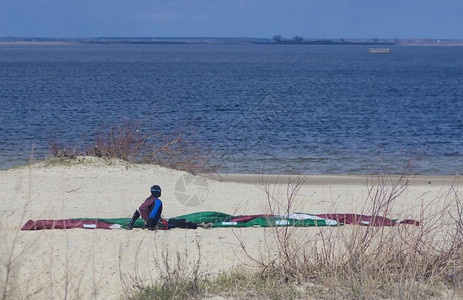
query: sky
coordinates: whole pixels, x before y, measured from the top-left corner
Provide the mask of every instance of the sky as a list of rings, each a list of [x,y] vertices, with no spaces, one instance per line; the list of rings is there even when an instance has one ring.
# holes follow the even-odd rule
[[[63,38],[68,37],[246,37],[271,38],[275,35],[286,37],[301,36],[305,38],[408,38],[463,39],[463,0],[262,0],[0,0],[0,36],[47,37]]]

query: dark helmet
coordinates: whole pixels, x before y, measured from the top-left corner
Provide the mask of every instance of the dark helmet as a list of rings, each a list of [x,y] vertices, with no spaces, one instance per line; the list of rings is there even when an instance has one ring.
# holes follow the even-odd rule
[[[160,197],[161,195],[161,187],[157,185],[153,185],[151,188],[151,195],[154,197]]]

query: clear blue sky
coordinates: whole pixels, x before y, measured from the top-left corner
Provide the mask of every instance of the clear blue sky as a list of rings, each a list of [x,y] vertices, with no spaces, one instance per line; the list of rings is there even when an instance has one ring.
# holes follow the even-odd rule
[[[269,38],[277,34],[287,37],[301,36],[319,38],[396,38],[444,38],[463,39],[463,0],[263,0],[0,0],[0,36],[57,37],[90,37],[111,36],[144,37],[149,36],[196,37],[200,36],[227,37],[260,37]]]

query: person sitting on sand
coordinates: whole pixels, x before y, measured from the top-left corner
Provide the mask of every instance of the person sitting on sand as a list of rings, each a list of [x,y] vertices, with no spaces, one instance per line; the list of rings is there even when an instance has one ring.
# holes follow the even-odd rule
[[[161,187],[157,185],[153,185],[150,189],[151,190],[151,194],[143,203],[139,208],[139,209],[134,212],[133,216],[126,229],[131,230],[133,229],[133,226],[136,220],[141,216],[146,223],[145,228],[151,230],[155,230],[157,225],[161,218],[162,208],[162,202],[159,198],[161,195]]]

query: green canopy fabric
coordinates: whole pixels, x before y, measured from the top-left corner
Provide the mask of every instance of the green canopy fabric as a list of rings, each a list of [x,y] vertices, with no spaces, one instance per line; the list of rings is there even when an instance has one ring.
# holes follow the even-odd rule
[[[240,227],[264,227],[287,226],[302,227],[325,226],[341,226],[344,224],[331,220],[325,219],[309,214],[290,214],[285,216],[275,215],[260,215],[236,216],[214,211],[206,211],[204,212],[200,212],[182,215],[166,219],[185,219],[190,222],[198,224],[201,223],[212,223],[212,227],[217,228]],[[119,224],[123,228],[127,227],[131,219],[129,218],[100,218],[96,219],[86,218],[79,218],[73,220],[94,220],[108,223]],[[138,219],[134,224],[133,228],[142,228],[145,224],[142,219]]]

